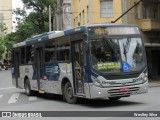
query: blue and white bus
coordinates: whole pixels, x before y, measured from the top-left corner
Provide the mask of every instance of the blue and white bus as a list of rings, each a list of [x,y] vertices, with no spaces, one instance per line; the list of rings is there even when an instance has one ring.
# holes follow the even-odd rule
[[[19,88],[25,89],[27,95],[31,95],[35,90],[42,94],[47,93],[63,95],[64,99],[69,103],[76,103],[78,98],[97,99],[104,99],[117,100],[123,97],[128,97],[135,94],[140,94],[148,92],[148,81],[147,66],[144,43],[143,42],[143,38],[140,31],[138,27],[134,25],[116,24],[98,24],[94,25],[81,26],[71,29],[65,31],[51,32],[45,34],[39,35],[23,42],[19,43],[13,45],[12,54],[13,59],[12,76],[12,81],[15,86]]]

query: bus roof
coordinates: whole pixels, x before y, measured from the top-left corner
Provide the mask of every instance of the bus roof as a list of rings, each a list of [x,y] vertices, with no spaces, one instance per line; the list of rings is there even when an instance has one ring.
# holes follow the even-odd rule
[[[107,23],[103,23],[101,24],[95,24],[80,26],[70,29],[63,31],[53,31],[46,33],[34,36],[30,39],[28,39],[24,41],[13,45],[13,48],[19,47],[27,45],[31,45],[35,43],[36,43],[50,39],[61,37],[61,36],[74,34],[79,32],[83,32],[87,31],[87,28],[92,27],[100,27],[107,26],[109,27],[114,26],[119,27],[117,26],[122,27],[122,26],[131,27],[138,27],[137,25],[127,24],[123,24]]]

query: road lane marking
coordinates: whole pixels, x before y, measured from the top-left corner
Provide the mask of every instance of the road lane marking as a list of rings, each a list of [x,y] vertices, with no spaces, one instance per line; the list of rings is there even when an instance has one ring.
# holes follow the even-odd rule
[[[10,89],[17,88],[15,87],[9,87],[5,88],[0,88],[0,90]]]
[[[4,97],[2,96],[4,95],[0,95],[0,98]]]
[[[17,102],[19,95],[19,93],[16,93],[12,95],[8,102],[10,105],[10,103],[14,103]]]
[[[37,100],[37,97],[29,97],[29,101],[36,100]]]

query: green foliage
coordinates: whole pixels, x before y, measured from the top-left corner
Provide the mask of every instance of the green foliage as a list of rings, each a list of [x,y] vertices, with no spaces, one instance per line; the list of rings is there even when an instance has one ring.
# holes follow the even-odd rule
[[[13,44],[16,43],[18,36],[17,38],[17,34],[13,33],[9,33],[11,34],[6,34],[8,35],[4,36],[3,40],[4,38],[3,43],[4,45],[7,49],[12,47]]]
[[[2,59],[2,55],[3,55],[5,49],[3,43],[4,45],[4,41],[3,37],[0,37],[0,61]]]
[[[4,25],[6,24],[0,23],[0,61],[2,58],[2,56],[5,50],[5,46],[4,48],[5,42],[3,41],[5,41],[4,37],[3,37],[5,33],[5,30],[7,30],[6,26]]]
[[[0,30],[2,33],[6,33],[5,32],[7,29],[6,25],[2,23],[0,23]],[[3,34],[0,34],[0,38],[2,35]]]
[[[13,9],[13,14],[17,15],[16,16],[16,21],[18,24],[24,20],[25,20],[27,16],[27,11],[26,13],[25,9],[17,8],[14,10]]]
[[[49,28],[49,10],[48,8],[50,4],[52,11],[52,20],[55,15],[56,9],[56,0],[22,0],[23,4],[24,4],[23,9],[18,8],[12,12],[17,16],[16,18],[16,22],[17,20],[18,26],[16,28],[16,32],[11,34],[7,39],[12,39],[8,41],[19,42],[20,42],[25,40],[35,35],[45,33],[43,32],[48,32]],[[28,15],[26,11],[27,10],[31,11]],[[13,37],[10,37],[11,36]]]

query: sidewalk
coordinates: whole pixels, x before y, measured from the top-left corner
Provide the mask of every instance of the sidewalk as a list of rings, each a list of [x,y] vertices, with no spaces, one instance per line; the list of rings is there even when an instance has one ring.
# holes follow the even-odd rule
[[[152,87],[160,87],[160,80],[149,80],[149,88]]]

